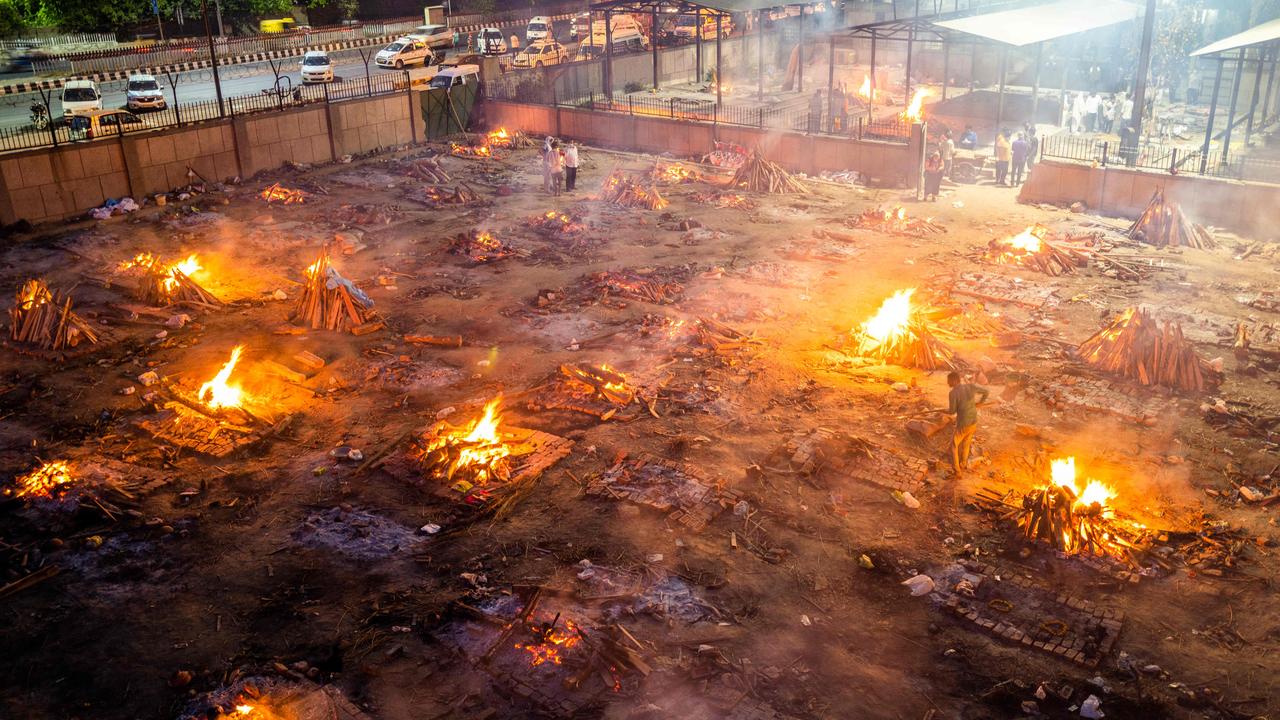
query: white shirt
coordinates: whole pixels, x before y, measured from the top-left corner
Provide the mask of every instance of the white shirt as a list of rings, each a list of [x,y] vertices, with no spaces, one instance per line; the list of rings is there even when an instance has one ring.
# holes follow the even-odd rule
[[[1101,101],[1097,95],[1090,95],[1085,102],[1085,113],[1094,113],[1098,111]]]
[[[565,150],[565,163],[568,168],[577,168],[579,163],[578,148],[576,145],[572,145]]]

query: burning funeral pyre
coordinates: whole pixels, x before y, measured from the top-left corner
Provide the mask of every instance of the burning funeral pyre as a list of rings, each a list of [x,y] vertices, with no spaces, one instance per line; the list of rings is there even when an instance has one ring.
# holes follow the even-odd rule
[[[137,298],[149,304],[161,307],[181,303],[191,303],[203,305],[222,305],[221,301],[198,284],[191,276],[203,270],[196,255],[192,254],[181,262],[168,264],[152,253],[144,252],[120,264],[121,270],[140,269],[143,273],[136,291]]]
[[[845,224],[856,229],[867,229],[908,236],[922,237],[928,234],[945,233],[946,229],[940,224],[933,222],[932,218],[914,218],[907,215],[905,208],[900,206],[889,210],[883,210],[879,208],[868,209]]]
[[[485,406],[482,416],[465,428],[455,427],[444,421],[436,424],[420,439],[415,453],[422,468],[431,479],[451,484],[461,492],[493,482],[506,483],[511,477],[510,457],[512,452],[510,445],[499,435],[501,396],[497,396]]]
[[[269,204],[276,203],[287,205],[304,203],[307,198],[307,193],[301,190],[288,188],[277,182],[267,187],[260,193],[260,197]]]
[[[915,290],[911,288],[899,291],[884,301],[876,314],[853,331],[858,343],[855,354],[888,363],[930,370],[945,368],[954,369],[955,353],[950,347],[933,336],[926,327],[924,321],[912,307],[911,298]]]
[[[1183,391],[1200,392],[1220,381],[1220,373],[1196,352],[1191,342],[1183,337],[1181,326],[1167,322],[1162,327],[1144,310],[1132,307],[1078,346],[1077,354],[1085,362],[1104,371],[1137,381],[1143,385],[1157,385]]]
[[[481,195],[465,183],[460,183],[452,188],[442,185],[428,185],[423,190],[424,200],[429,204],[437,206],[446,205],[471,205],[481,201]]]
[[[924,99],[932,94],[931,91],[925,88],[918,88],[915,92],[908,106],[900,116],[903,121],[914,123],[918,123],[923,122],[924,113],[923,108]]]
[[[487,144],[463,144],[456,142],[450,142],[450,154],[460,157],[485,159],[495,157],[492,148]]]
[[[620,169],[614,169],[603,182],[598,199],[622,207],[662,210],[670,203],[659,194],[656,184],[642,185],[640,179],[629,176]]]
[[[1064,553],[1103,556],[1134,561],[1129,551],[1137,547],[1124,537],[1129,534],[1121,527],[1108,503],[1114,495],[1112,490],[1098,481],[1089,479],[1082,489],[1077,480],[1074,457],[1052,460],[1050,467],[1050,482],[1024,495],[1019,509],[1014,512],[1018,526],[1028,540],[1043,542]]]
[[[244,392],[240,386],[229,383],[230,378],[240,360],[244,347],[239,345],[232,349],[229,359],[220,369],[213,378],[201,385],[197,392],[196,396],[200,403],[211,410],[239,408],[243,406]]]
[[[1177,203],[1166,201],[1162,190],[1157,190],[1141,216],[1129,227],[1128,234],[1132,239],[1158,247],[1185,246],[1200,249],[1216,248],[1216,242],[1205,227],[1189,221]]]
[[[656,163],[651,171],[651,176],[656,183],[667,185],[675,185],[685,183],[697,182],[701,179],[699,173],[695,170],[687,167],[680,163]]]
[[[51,292],[41,279],[29,280],[18,290],[14,306],[10,311],[10,337],[14,342],[29,344],[45,350],[61,350],[77,346],[83,340],[97,344],[98,338],[87,322],[71,310],[72,301],[70,297]]]
[[[558,373],[541,392],[532,396],[526,403],[530,409],[539,410],[559,409],[580,412],[597,417],[603,421],[609,420],[638,400],[649,405],[652,413],[652,403],[643,400],[634,386],[630,385],[626,376],[606,364],[596,365],[577,363],[560,365]],[[633,414],[621,419],[635,419]]]
[[[488,231],[473,231],[457,234],[450,241],[449,250],[451,254],[462,256],[474,263],[483,263],[501,260],[514,254],[515,250],[507,246]]]
[[[501,127],[488,133],[486,137],[487,144],[491,147],[510,149],[519,149],[532,147],[535,145],[534,141],[521,131],[508,131],[505,127]]]
[[[51,498],[65,490],[74,479],[69,463],[65,461],[45,462],[39,467],[32,471],[16,478],[14,486],[10,492],[14,497],[23,498]]]
[[[1012,237],[990,241],[987,252],[988,258],[998,263],[1015,264],[1034,269],[1051,276],[1074,274],[1076,267],[1087,262],[1082,255],[1058,247],[1048,241],[1049,229],[1038,224],[1030,226],[1020,233]]]
[[[809,193],[808,188],[779,165],[768,160],[756,149],[752,149],[745,162],[736,171],[730,182],[731,186],[752,191],[778,194],[787,193]]]
[[[372,310],[373,300],[348,280],[342,277],[331,265],[327,251],[322,251],[320,257],[304,271],[305,281],[303,289],[290,316],[290,320],[305,327],[338,331],[348,330],[361,335],[375,316]]]
[[[568,213],[549,210],[544,213],[530,217],[527,222],[535,230],[541,234],[557,238],[574,236],[585,232],[586,226],[580,219]]]
[[[701,204],[712,205],[722,209],[734,209],[753,210],[756,206],[753,201],[737,193],[717,191],[703,193],[694,193],[692,197],[693,201]]]

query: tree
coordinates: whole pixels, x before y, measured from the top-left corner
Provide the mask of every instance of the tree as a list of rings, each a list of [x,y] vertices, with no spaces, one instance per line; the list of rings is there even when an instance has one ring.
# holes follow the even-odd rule
[[[73,32],[113,31],[136,22],[149,13],[150,8],[148,0],[40,0],[38,13],[34,19],[34,24],[56,26],[64,30]]]
[[[11,0],[0,0],[0,36],[9,37],[17,35],[26,29],[26,23],[21,9]]]

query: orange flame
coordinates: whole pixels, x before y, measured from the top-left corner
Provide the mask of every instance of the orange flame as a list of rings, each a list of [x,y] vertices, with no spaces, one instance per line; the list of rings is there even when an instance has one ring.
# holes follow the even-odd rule
[[[1103,508],[1105,514],[1111,514],[1107,502],[1116,495],[1113,489],[1094,479],[1089,479],[1082,490],[1077,481],[1074,457],[1052,459],[1050,467],[1052,483],[1071,490],[1076,499],[1074,504],[1075,508],[1086,508],[1096,503]]]
[[[243,349],[243,345],[237,345],[231,352],[230,359],[211,380],[203,384],[197,393],[197,397],[211,409],[241,406],[243,401],[243,391],[239,386],[227,384],[229,379],[241,356]]]
[[[869,101],[873,100],[873,91],[869,75],[864,75],[863,83],[859,89],[858,94]]]
[[[900,339],[908,333],[912,309],[910,300],[915,288],[900,290],[884,301],[875,315],[860,326],[861,333],[870,341],[866,344],[873,348],[892,343]]]
[[[925,98],[933,94],[931,91],[925,88],[918,88],[915,92],[907,108],[902,114],[902,119],[912,122],[920,122],[924,120],[923,109],[923,103]]]
[[[478,466],[477,476],[477,484],[487,481],[490,475],[490,470],[495,464],[505,460],[511,453],[510,447],[502,441],[498,433],[501,416],[498,411],[503,400],[500,394],[486,405],[482,416],[471,425],[457,441],[470,445],[461,449],[459,455],[450,468],[448,475],[452,476],[460,470],[473,466]]]
[[[277,182],[266,188],[259,194],[268,204],[278,202],[287,205],[304,203],[306,199],[306,193],[302,190],[286,188]]]
[[[13,493],[16,497],[43,498],[50,498],[63,486],[68,484],[74,479],[68,463],[64,461],[58,461],[43,464],[38,468],[27,474],[16,479],[16,487]]]
[[[1038,253],[1042,247],[1042,241],[1047,233],[1047,229],[1037,224],[1028,227],[1017,235],[1002,241],[1002,243],[1013,249],[1031,253]]]
[[[514,648],[525,650],[529,655],[530,666],[535,667],[548,663],[558,665],[562,664],[561,648],[568,649],[577,646],[580,642],[581,638],[574,623],[566,618],[564,631],[554,628],[543,630],[535,626],[529,628],[542,641],[535,643],[515,643]]]

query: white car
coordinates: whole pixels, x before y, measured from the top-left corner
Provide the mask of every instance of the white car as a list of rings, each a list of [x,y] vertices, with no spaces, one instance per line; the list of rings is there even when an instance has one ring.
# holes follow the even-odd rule
[[[501,30],[494,27],[489,27],[481,29],[476,37],[476,52],[483,55],[500,55],[508,52],[508,46]]]
[[[513,66],[519,68],[541,67],[560,64],[569,61],[569,56],[567,51],[561,44],[554,40],[543,39],[535,41],[517,53],[513,61]]]
[[[429,87],[435,89],[450,89],[457,86],[469,85],[478,86],[480,79],[479,66],[474,64],[463,64],[452,67],[448,67],[441,70],[429,81]]]
[[[526,31],[526,40],[531,43],[535,41],[547,39],[551,37],[552,24],[549,17],[545,16],[535,16],[529,21]]]
[[[152,110],[163,110],[166,106],[166,101],[162,90],[157,80],[153,75],[139,75],[129,76],[126,88],[126,108],[131,111]]]
[[[92,80],[69,80],[63,85],[61,99],[63,115],[67,117],[85,114],[102,109],[102,98],[97,86]]]
[[[397,40],[376,54],[374,63],[379,66],[399,69],[413,65],[431,65],[434,58],[432,50],[425,41],[413,36],[407,36]]]
[[[308,51],[304,55],[300,65],[301,78],[303,83],[322,82],[330,82],[334,80],[333,65],[327,53],[323,51]]]
[[[448,48],[453,45],[453,32],[446,25],[430,24],[415,27],[409,35],[424,42],[432,49]]]

